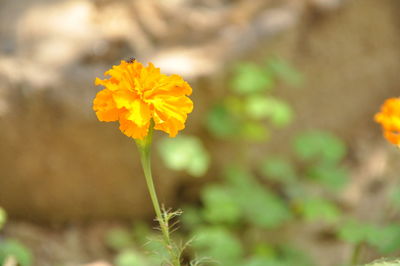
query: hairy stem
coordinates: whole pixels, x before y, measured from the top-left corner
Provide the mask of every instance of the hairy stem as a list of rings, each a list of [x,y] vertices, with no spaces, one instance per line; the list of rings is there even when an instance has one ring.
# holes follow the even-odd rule
[[[156,215],[157,220],[159,223],[160,227],[163,237],[163,241],[166,248],[171,258],[171,262],[173,266],[180,266],[180,253],[176,251],[176,250],[172,242],[171,243],[170,233],[168,213],[161,210],[160,206],[156,192],[153,180],[151,168],[151,153],[150,151],[152,139],[152,129],[149,133],[145,139],[141,141],[137,141],[137,145],[140,152],[141,163],[144,173],[147,186],[151,199]]]

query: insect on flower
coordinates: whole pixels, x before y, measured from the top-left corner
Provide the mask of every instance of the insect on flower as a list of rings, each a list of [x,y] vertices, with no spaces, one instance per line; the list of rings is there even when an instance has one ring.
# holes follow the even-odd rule
[[[137,60],[133,57],[132,57],[130,58],[125,62],[130,63],[132,63]]]
[[[103,80],[96,78],[95,85],[102,85],[106,88],[98,92],[93,102],[93,108],[99,120],[107,122],[114,121],[119,121],[120,129],[124,134],[135,139],[144,139],[148,134],[150,125],[154,125],[154,129],[163,131],[169,134],[170,137],[175,137],[179,131],[183,129],[188,115],[193,109],[193,103],[187,96],[192,93],[192,87],[178,75],[167,75],[160,73],[160,69],[155,67],[151,62],[146,67],[133,58],[126,61],[122,60],[119,65],[114,66],[109,70],[105,72],[105,75],[110,77]]]

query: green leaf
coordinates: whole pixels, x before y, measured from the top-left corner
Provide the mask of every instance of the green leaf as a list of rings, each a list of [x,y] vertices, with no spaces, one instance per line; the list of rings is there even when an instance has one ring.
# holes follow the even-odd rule
[[[272,58],[267,61],[267,69],[271,71],[276,75],[293,86],[298,86],[302,85],[304,79],[301,73],[299,73],[296,69],[291,66],[285,61],[279,58]]]
[[[332,223],[337,222],[340,217],[340,211],[335,204],[331,202],[321,198],[320,199],[314,198],[309,198],[304,200],[300,204],[300,211],[305,219],[305,220],[310,221],[324,221],[328,223]]]
[[[334,191],[337,191],[343,188],[349,181],[348,177],[348,173],[347,169],[341,166],[325,163],[321,163],[316,165],[311,166],[307,171],[307,175],[309,178],[314,180],[328,188]]]
[[[235,199],[235,197],[228,188],[221,186],[207,186],[202,192],[202,196],[204,207],[203,213],[205,220],[211,223],[224,223],[224,222],[232,224],[237,222],[240,219],[241,211]]]
[[[395,186],[397,187],[394,187],[390,194],[390,200],[394,206],[395,206],[397,210],[400,210],[400,186]]]
[[[113,229],[108,232],[106,236],[106,244],[111,248],[117,251],[124,249],[133,245],[133,241],[131,233],[128,231],[120,228],[118,229]]]
[[[149,265],[146,261],[141,255],[136,252],[132,250],[126,250],[120,253],[119,253],[115,260],[115,265],[118,266],[144,266]]]
[[[254,256],[249,259],[249,260],[245,262],[244,266],[288,266],[285,262],[278,259],[278,258],[258,256]]]
[[[196,253],[201,257],[210,257],[214,260],[221,265],[237,266],[241,265],[241,259],[243,255],[244,251],[240,241],[231,233],[224,228],[220,227],[207,227],[205,228],[201,228],[194,232],[194,240],[192,243]]]
[[[7,220],[7,215],[4,209],[0,207],[0,230],[2,229],[5,224]]]
[[[269,136],[268,129],[267,131],[266,127],[262,124],[258,122],[248,121],[244,123],[243,122],[241,129],[241,134],[244,140],[258,142],[263,142],[267,140]]]
[[[230,114],[240,117],[243,113],[244,111],[243,96],[229,95],[223,99],[223,103],[222,104]]]
[[[272,123],[277,127],[282,127],[286,126],[292,122],[293,118],[293,112],[290,106],[286,103],[281,101],[275,100],[270,118]]]
[[[265,228],[275,228],[281,225],[286,222],[291,218],[291,214],[289,209],[287,205],[277,196],[265,188],[257,187],[250,187],[244,188],[235,192],[236,198],[242,209],[242,212],[244,212],[245,219],[251,224]]]
[[[281,246],[281,256],[285,263],[283,265],[287,266],[291,265],[302,266],[313,266],[314,264],[312,260],[307,253],[288,245],[283,245],[285,246]]]
[[[241,166],[237,165],[228,165],[224,170],[223,178],[227,181],[228,185],[233,187],[239,190],[242,188],[248,188],[257,185],[255,181],[255,177],[249,172],[249,170]]]
[[[292,165],[288,161],[283,158],[277,157],[271,157],[267,159],[262,163],[260,168],[261,172],[265,178],[287,184],[292,182],[296,179],[296,174],[294,169]]]
[[[240,129],[240,122],[222,103],[213,107],[207,116],[206,124],[209,131],[217,137],[223,138],[235,136]]]
[[[265,71],[257,65],[250,63],[243,63],[238,65],[235,71],[234,76],[232,80],[232,87],[235,92],[241,94],[249,94],[266,91],[270,89],[274,86],[274,82],[273,78],[270,73]]]
[[[146,244],[150,238],[148,237],[154,233],[150,225],[146,223],[143,221],[136,221],[132,229],[132,238],[135,242],[139,242],[141,244]]]
[[[341,161],[344,157],[346,153],[346,146],[340,139],[329,133],[325,132],[313,131],[309,131],[311,132],[306,132],[296,137],[294,141],[294,148],[297,155],[303,160],[309,161],[312,160],[321,160],[326,162],[335,163]]]
[[[369,224],[365,224],[358,222],[354,221],[350,221],[342,227],[339,232],[339,236],[346,241],[354,244],[358,244],[363,242],[375,247],[379,250],[379,252],[387,254],[396,251],[400,248],[400,228],[399,224],[393,224],[385,226],[380,226]]]
[[[275,256],[270,256],[254,255],[243,265],[248,266],[290,266],[294,265],[299,266],[310,266],[314,265],[310,257],[308,257],[305,253],[288,246],[282,246]]]
[[[338,234],[339,238],[340,238],[345,241],[352,244],[359,244],[364,242],[368,242],[369,236],[370,238],[371,233],[377,230],[375,226],[368,224],[361,223],[357,221],[349,221],[340,227]]]
[[[269,118],[273,124],[278,127],[282,127],[288,125],[292,121],[293,117],[293,112],[289,105],[286,103],[277,99],[271,97],[265,98],[267,97],[257,96],[248,97],[245,102],[245,109],[250,118],[257,119]]]
[[[400,246],[400,224],[392,224],[387,226],[381,227],[377,227],[370,231],[368,237],[368,243],[373,246],[374,246],[382,253],[387,254],[399,250]]]
[[[253,96],[251,97],[247,97],[245,100],[245,109],[250,118],[257,119],[263,119],[269,117],[273,111],[274,105],[274,101],[273,99],[261,96]]]
[[[2,265],[9,256],[12,256],[18,261],[19,265],[24,266],[29,266],[33,264],[33,257],[31,252],[29,249],[19,242],[15,240],[5,240],[7,241],[0,242],[0,265]]]
[[[162,159],[168,167],[174,170],[185,170],[190,174],[197,177],[204,175],[208,168],[210,161],[209,155],[199,139],[195,137],[181,135],[173,139],[171,138],[166,138],[162,140],[159,144],[158,149]]]
[[[148,264],[153,265],[173,265],[171,264],[165,263],[165,261],[169,261],[171,260],[171,256],[167,248],[164,244],[160,236],[161,235],[152,235],[154,236],[147,237],[147,241],[144,245],[145,250],[145,254],[149,254],[150,255],[146,257],[149,261],[153,262]]]
[[[182,224],[186,227],[190,229],[193,229],[201,225],[203,221],[201,214],[201,210],[199,207],[187,205],[182,208],[184,211],[182,214],[181,218]]]
[[[266,257],[270,258],[272,257],[276,257],[277,255],[276,249],[271,245],[264,242],[260,242],[262,243],[256,243],[252,249],[252,254],[253,254],[260,257]]]
[[[237,166],[226,168],[225,175],[232,191],[232,196],[244,215],[244,218],[251,224],[265,228],[276,228],[291,218],[291,213],[288,207],[283,200],[270,191],[256,180],[252,174],[247,170]]]

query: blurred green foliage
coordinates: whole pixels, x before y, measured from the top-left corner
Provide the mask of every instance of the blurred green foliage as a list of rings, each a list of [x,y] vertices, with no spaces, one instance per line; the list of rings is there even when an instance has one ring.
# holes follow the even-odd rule
[[[380,253],[384,254],[388,254],[392,252],[397,251],[400,247],[400,224],[396,223],[390,224],[383,226],[358,221],[350,220],[341,227],[338,233],[340,238],[350,243],[355,244],[368,244],[376,248]]]
[[[272,192],[265,188],[249,173],[242,169],[232,168],[227,171],[226,181],[223,184],[206,186],[202,192],[202,197],[204,205],[202,212],[205,220],[210,223],[215,224],[227,222],[233,224],[241,221],[245,221],[252,225],[259,226],[265,228],[273,228],[283,223],[291,218],[291,214],[284,202]]]
[[[336,223],[341,216],[341,212],[337,206],[332,202],[323,198],[305,198],[304,200],[299,202],[300,212],[306,221],[311,221],[309,222],[318,221],[323,221],[327,223]]]
[[[195,238],[192,245],[195,250],[200,257],[209,257],[213,258],[216,262],[222,262],[226,265],[240,265],[240,262],[243,255],[243,249],[242,244],[238,238],[234,235],[229,232],[226,228],[222,227],[201,227],[193,231]]]
[[[268,266],[315,266],[309,254],[296,239],[296,235],[284,233],[294,227],[301,232],[304,225],[317,224],[340,240],[355,246],[367,245],[381,254],[390,254],[400,248],[400,224],[387,222],[379,225],[350,218],[340,203],[340,194],[349,182],[349,173],[344,161],[348,149],[341,139],[329,132],[318,130],[309,130],[305,132],[295,132],[293,140],[286,140],[291,149],[290,153],[269,155],[260,153],[260,145],[271,139],[277,130],[282,130],[294,120],[294,113],[289,103],[274,96],[274,90],[279,83],[295,88],[303,83],[303,76],[285,61],[275,57],[269,59],[263,64],[241,63],[233,69],[233,75],[229,83],[230,89],[224,97],[216,101],[205,115],[205,127],[215,140],[222,140],[233,157],[231,162],[221,166],[213,174],[215,181],[209,183],[200,190],[200,204],[183,206],[182,227],[186,237],[192,239],[189,253],[185,255],[193,259],[190,265]],[[134,232],[114,230],[107,239],[108,245],[119,254],[115,261],[116,266],[159,265],[164,252],[156,240],[149,241],[146,236],[153,237],[148,225],[136,225]],[[158,145],[158,151],[167,168],[184,171],[193,176],[204,176],[212,162],[213,150],[205,147],[199,137],[182,135],[174,139],[164,138]],[[400,189],[394,189],[390,199],[392,206],[400,210]],[[250,156],[257,149],[257,158]],[[370,264],[375,265],[398,265],[394,264]],[[143,249],[148,256],[143,256]]]
[[[122,228],[117,228],[110,230],[106,236],[105,241],[106,244],[109,248],[117,253],[117,255],[114,260],[114,266],[145,266],[162,265],[163,262],[167,255],[161,242],[157,235],[151,230],[147,224],[141,223],[135,224],[134,230],[130,231]]]
[[[273,244],[265,239],[261,242],[258,237],[283,228],[293,222],[299,211],[307,219],[334,221],[341,214],[335,204],[327,200],[320,202],[316,199],[303,200],[305,194],[299,195],[299,203],[295,197],[296,193],[285,192],[299,187],[301,176],[307,174],[298,172],[294,163],[283,156],[261,157],[258,163],[246,161],[246,155],[253,146],[241,145],[247,142],[258,144],[269,140],[271,131],[287,126],[292,122],[294,115],[291,105],[273,96],[273,88],[281,81],[289,80],[290,86],[299,85],[302,79],[300,74],[281,60],[275,58],[262,65],[243,63],[234,69],[231,85],[232,91],[212,107],[207,116],[205,126],[215,138],[230,141],[229,147],[233,154],[237,154],[237,161],[224,166],[224,170],[217,182],[204,186],[200,194],[202,206],[185,206],[182,220],[184,225],[194,239],[192,246],[193,252],[200,257],[211,257],[221,265],[244,265],[248,266],[267,265],[314,265],[306,254],[293,247],[287,247],[284,239]],[[279,184],[278,191],[266,185],[265,181]],[[319,141],[314,148],[324,152],[325,139],[322,145]],[[306,159],[308,167],[316,166],[317,162]],[[252,237],[246,235],[247,230],[254,232]],[[326,160],[335,164],[334,160]],[[301,146],[304,140],[299,140]],[[301,191],[306,189],[296,189]],[[299,206],[296,210],[295,205]]]
[[[128,231],[124,229],[116,228],[118,229],[114,229],[109,232],[108,233],[106,237],[106,243],[111,249],[118,250],[122,250],[130,247],[134,244],[131,232]]]
[[[397,210],[400,210],[400,186],[394,186],[389,197],[392,204]]]
[[[164,162],[165,162],[166,166],[174,170],[184,170],[188,173],[194,176],[200,176],[204,175],[208,168],[210,161],[209,155],[198,138],[190,136],[186,136],[182,135],[177,137],[173,139],[169,138],[165,138],[159,143],[158,147],[159,153]]]
[[[17,241],[12,239],[7,239],[6,241],[0,242],[0,259],[1,265],[11,256],[15,258],[19,265],[24,266],[29,266],[33,264],[33,257],[29,249],[27,249],[24,245]]]
[[[118,266],[150,266],[150,265],[145,257],[140,253],[131,249],[127,250],[124,250],[118,254],[118,255],[115,260],[115,265]]]
[[[275,76],[283,80],[288,84],[294,87],[298,87],[298,86],[302,85],[304,80],[302,74],[299,72],[286,61],[278,57],[271,57],[266,61],[267,71],[268,71],[272,72]]]
[[[301,134],[296,137],[294,141],[294,149],[296,153],[299,158],[306,161],[315,160],[321,161],[330,164],[336,163],[342,160],[346,153],[346,149],[345,145],[341,140],[330,133],[326,132],[316,131],[310,131]]]
[[[243,239],[245,232],[251,228],[257,235],[261,235],[278,230],[284,232],[286,227],[299,222],[322,222],[327,225],[338,226],[343,216],[343,212],[335,200],[336,193],[343,187],[337,185],[335,178],[340,177],[340,184],[344,184],[347,179],[347,173],[342,163],[345,153],[345,146],[341,140],[327,133],[314,131],[300,134],[293,140],[294,154],[290,157],[276,155],[272,157],[261,158],[256,169],[249,167],[250,163],[243,164],[227,165],[221,179],[215,184],[206,185],[201,192],[202,208],[191,207],[183,217],[183,222],[195,236],[200,233],[197,228],[201,228],[202,236],[207,232],[213,232],[213,236],[221,239],[209,241],[198,246],[193,241],[193,248],[197,254],[214,258],[223,265],[293,265],[288,262],[294,260],[290,255],[283,257],[277,255],[286,241],[282,240],[275,244],[269,243],[266,237],[265,241],[271,251],[261,256],[248,247],[254,246],[259,241],[256,237],[252,239],[247,236],[245,243],[237,241],[237,237],[243,235],[238,239]],[[218,254],[218,243],[226,241],[227,238],[235,247],[227,254]],[[298,261],[296,265],[313,265],[307,255],[294,248],[296,254],[302,254],[305,264]],[[314,169],[321,169],[328,166],[332,168],[331,177],[323,171],[319,172]],[[327,196],[322,197],[312,193],[324,189]],[[315,135],[321,136],[313,142],[308,136]],[[270,182],[274,189],[265,184],[263,180]],[[308,143],[308,151],[303,146],[303,141]],[[333,148],[329,145],[337,145],[341,148]],[[303,219],[294,219],[297,215]]]
[[[4,209],[0,207],[0,230],[2,229],[5,224],[7,219],[7,215]]]
[[[273,87],[275,83],[271,71],[262,69],[257,65],[253,63],[241,63],[236,66],[235,70],[235,74],[231,82],[231,86],[234,92],[243,95],[256,93],[268,91]]]
[[[0,265],[4,265],[4,264],[8,258],[13,257],[17,261],[20,266],[29,266],[33,264],[33,256],[30,250],[24,245],[18,241],[11,238],[7,238],[3,239],[0,234]],[[0,231],[5,224],[7,219],[7,215],[4,209],[0,207]]]
[[[290,80],[291,84],[299,84],[301,79],[300,74],[282,61],[275,58],[267,62],[264,66],[260,66],[253,63],[242,63],[235,67],[231,83],[232,93],[227,96],[212,107],[206,118],[206,127],[216,138],[226,139],[259,142],[267,141],[269,136],[269,129],[266,123],[267,122],[272,126],[277,128],[286,126],[293,120],[293,112],[291,106],[285,102],[272,96],[273,87],[278,83],[279,79]]]
[[[272,97],[264,98],[260,96],[255,95],[246,99],[245,106],[245,110],[248,116],[252,119],[258,119],[269,118],[271,122],[274,126],[280,127],[288,125],[292,121],[293,113],[291,107],[286,103]]]
[[[274,156],[276,157],[270,157],[264,160],[260,165],[260,171],[262,175],[265,179],[280,183],[289,185],[290,183],[295,182],[297,175],[293,166],[286,158],[280,157]]]

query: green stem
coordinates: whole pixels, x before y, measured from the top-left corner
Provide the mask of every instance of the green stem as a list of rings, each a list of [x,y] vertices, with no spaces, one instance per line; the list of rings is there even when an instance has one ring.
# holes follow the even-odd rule
[[[164,243],[171,257],[174,266],[180,266],[180,254],[175,251],[173,246],[171,242],[168,222],[167,213],[163,213],[160,207],[153,180],[151,168],[151,154],[152,132],[151,128],[147,136],[144,140],[137,140],[136,142],[140,153],[141,163],[144,173],[147,186],[156,215],[163,237]]]
[[[354,266],[358,265],[358,261],[361,253],[363,243],[359,243],[355,245],[352,253],[350,265],[353,266]]]
[[[163,227],[164,220],[158,199],[155,188],[152,175],[150,157],[150,147],[149,145],[142,148],[139,148],[141,157],[141,162],[145,177],[146,182],[155,212],[156,214],[157,220],[160,224],[162,232],[166,241],[169,241],[169,235],[165,232],[164,225]]]

